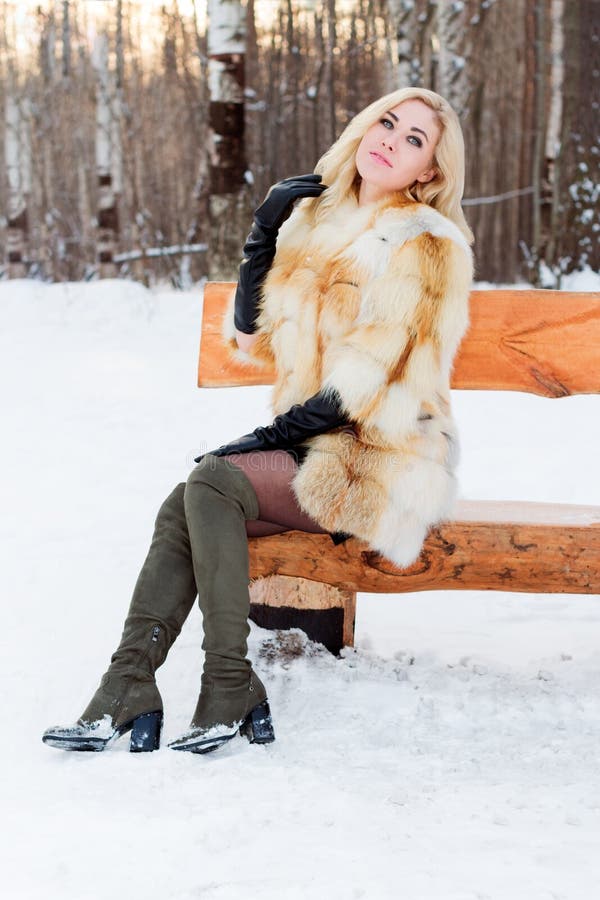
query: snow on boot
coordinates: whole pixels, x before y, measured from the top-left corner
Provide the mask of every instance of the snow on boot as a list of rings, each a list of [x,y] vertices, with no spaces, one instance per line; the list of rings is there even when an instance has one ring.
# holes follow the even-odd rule
[[[127,732],[131,732],[130,745],[130,752],[144,752],[156,750],[160,747],[160,736],[163,720],[162,709],[154,712],[141,715],[116,727],[112,723],[110,715],[106,714],[103,718],[91,723],[77,723],[71,726],[49,728],[42,737],[43,742],[58,749],[78,751],[101,751],[106,749],[114,740]]]
[[[236,736],[237,732],[247,737],[251,743],[270,743],[275,739],[265,687],[256,674],[251,670],[249,679],[242,685],[226,683],[220,678],[218,683],[203,673],[201,692],[189,730],[182,736],[169,744],[170,749],[190,751],[197,753],[206,753],[216,749]]]

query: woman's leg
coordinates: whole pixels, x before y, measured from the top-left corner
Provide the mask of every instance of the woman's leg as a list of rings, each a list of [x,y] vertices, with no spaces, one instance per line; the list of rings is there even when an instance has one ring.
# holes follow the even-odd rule
[[[170,745],[173,749],[207,753],[235,736],[242,722],[242,731],[250,725],[264,729],[258,738],[253,731],[251,738],[265,743],[274,739],[265,687],[255,674],[247,657],[248,620],[250,603],[249,586],[248,536],[257,536],[295,529],[323,532],[322,528],[301,511],[291,488],[291,481],[297,469],[295,461],[283,450],[225,457],[205,456],[188,478],[184,499],[200,605],[203,616],[205,658],[200,695],[188,732]]]
[[[197,752],[208,752],[235,736],[241,725],[244,729],[260,714],[269,727],[259,739],[262,743],[273,739],[268,712],[266,689],[254,672],[247,656],[249,601],[249,570],[246,522],[257,518],[258,504],[252,485],[244,473],[225,458],[207,454],[190,474],[185,488],[184,503],[204,632],[203,648],[205,655],[200,695],[188,732],[170,745],[173,749]]]
[[[111,664],[103,676],[99,687],[74,727],[49,729],[43,737],[45,742],[63,749],[103,749],[111,732],[122,729],[140,716],[156,713],[162,718],[162,702],[153,674],[164,661],[194,603],[197,593],[183,500],[185,484],[181,482],[166,499],[159,510],[150,547],[135,586],[119,646],[111,658]],[[107,731],[104,737],[98,735],[99,730]]]
[[[313,533],[330,533],[300,509],[291,485],[298,468],[294,458],[284,450],[273,450],[230,455],[225,458],[242,470],[252,485],[258,500],[259,508],[258,520],[246,522],[246,530],[249,537],[259,537],[291,530],[298,530]]]
[[[202,585],[200,604],[204,616],[206,661],[204,682],[208,685],[238,678],[243,672],[245,709],[249,690],[251,707],[266,701],[266,692],[245,657],[249,606],[248,584],[247,535],[257,536],[295,529],[318,532],[324,531],[300,510],[289,485],[297,469],[293,458],[283,451],[232,457],[196,467],[186,484],[180,483],[166,499],[158,512],[151,547],[136,583],[120,643],[96,693],[74,727],[47,729],[43,741],[66,750],[104,749],[110,737],[127,729],[136,718],[162,712],[162,702],[153,675],[164,661],[194,603],[197,589],[189,524],[192,520],[198,577]],[[191,725],[211,720],[225,721],[223,698],[213,693],[212,702],[207,705],[208,689],[204,689]],[[206,508],[197,515],[198,503],[203,496]],[[229,553],[229,564],[218,564]],[[185,509],[184,498],[186,492],[190,514]]]
[[[194,603],[197,591],[192,565],[190,544],[183,502],[185,484],[181,483],[171,492],[159,509],[150,548],[135,585],[120,644],[111,659],[111,665],[103,677],[99,696],[94,698],[81,716],[82,721],[95,721],[106,712],[105,697],[113,698],[113,721],[122,722],[142,707],[163,708],[154,678],[155,670],[165,661],[168,651],[177,637]]]

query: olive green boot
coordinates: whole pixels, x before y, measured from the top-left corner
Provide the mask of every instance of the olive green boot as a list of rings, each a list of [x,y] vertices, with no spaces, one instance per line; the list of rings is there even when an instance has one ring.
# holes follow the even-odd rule
[[[156,521],[152,542],[135,587],[120,643],[96,692],[76,723],[71,726],[50,728],[44,734],[42,740],[51,746],[67,750],[103,750],[120,735],[131,730],[130,750],[136,752],[158,749],[163,718],[163,703],[154,678],[156,670],[164,661],[171,646],[177,637],[193,605],[197,593],[183,501],[185,484],[178,485],[161,506]]]
[[[266,691],[247,658],[248,617],[250,609],[248,544],[245,521],[258,518],[258,501],[252,485],[242,470],[226,459],[208,454],[189,475],[184,496],[184,504],[190,538],[199,602],[203,617],[205,659],[199,699],[188,732],[168,745],[173,749],[204,753],[215,749],[235,736],[238,731],[254,743],[269,743],[274,737]]]

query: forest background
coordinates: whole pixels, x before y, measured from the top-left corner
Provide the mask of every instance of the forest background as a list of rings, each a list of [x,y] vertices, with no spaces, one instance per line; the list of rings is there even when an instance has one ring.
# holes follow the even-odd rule
[[[54,0],[50,2],[0,0],[0,189],[0,278],[32,277],[50,282],[128,276],[149,285],[163,280],[186,289],[202,277],[234,279],[253,211],[275,180],[309,171],[357,112],[375,98],[400,86],[421,85],[445,95],[459,113],[465,137],[467,165],[464,209],[476,238],[477,279],[499,283],[523,279],[537,286],[560,287],[563,273],[600,266],[600,114],[600,0],[207,0]]]

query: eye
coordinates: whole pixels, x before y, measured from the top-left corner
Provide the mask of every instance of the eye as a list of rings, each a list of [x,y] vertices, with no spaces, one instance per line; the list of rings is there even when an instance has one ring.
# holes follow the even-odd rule
[[[390,129],[394,130],[393,129],[394,126],[392,122],[389,118],[385,118],[380,119],[380,123],[384,124],[385,127],[390,126]]]
[[[412,145],[415,146],[422,147],[422,143],[421,139],[413,135],[409,135],[409,141],[411,138],[417,142],[417,143]]]

